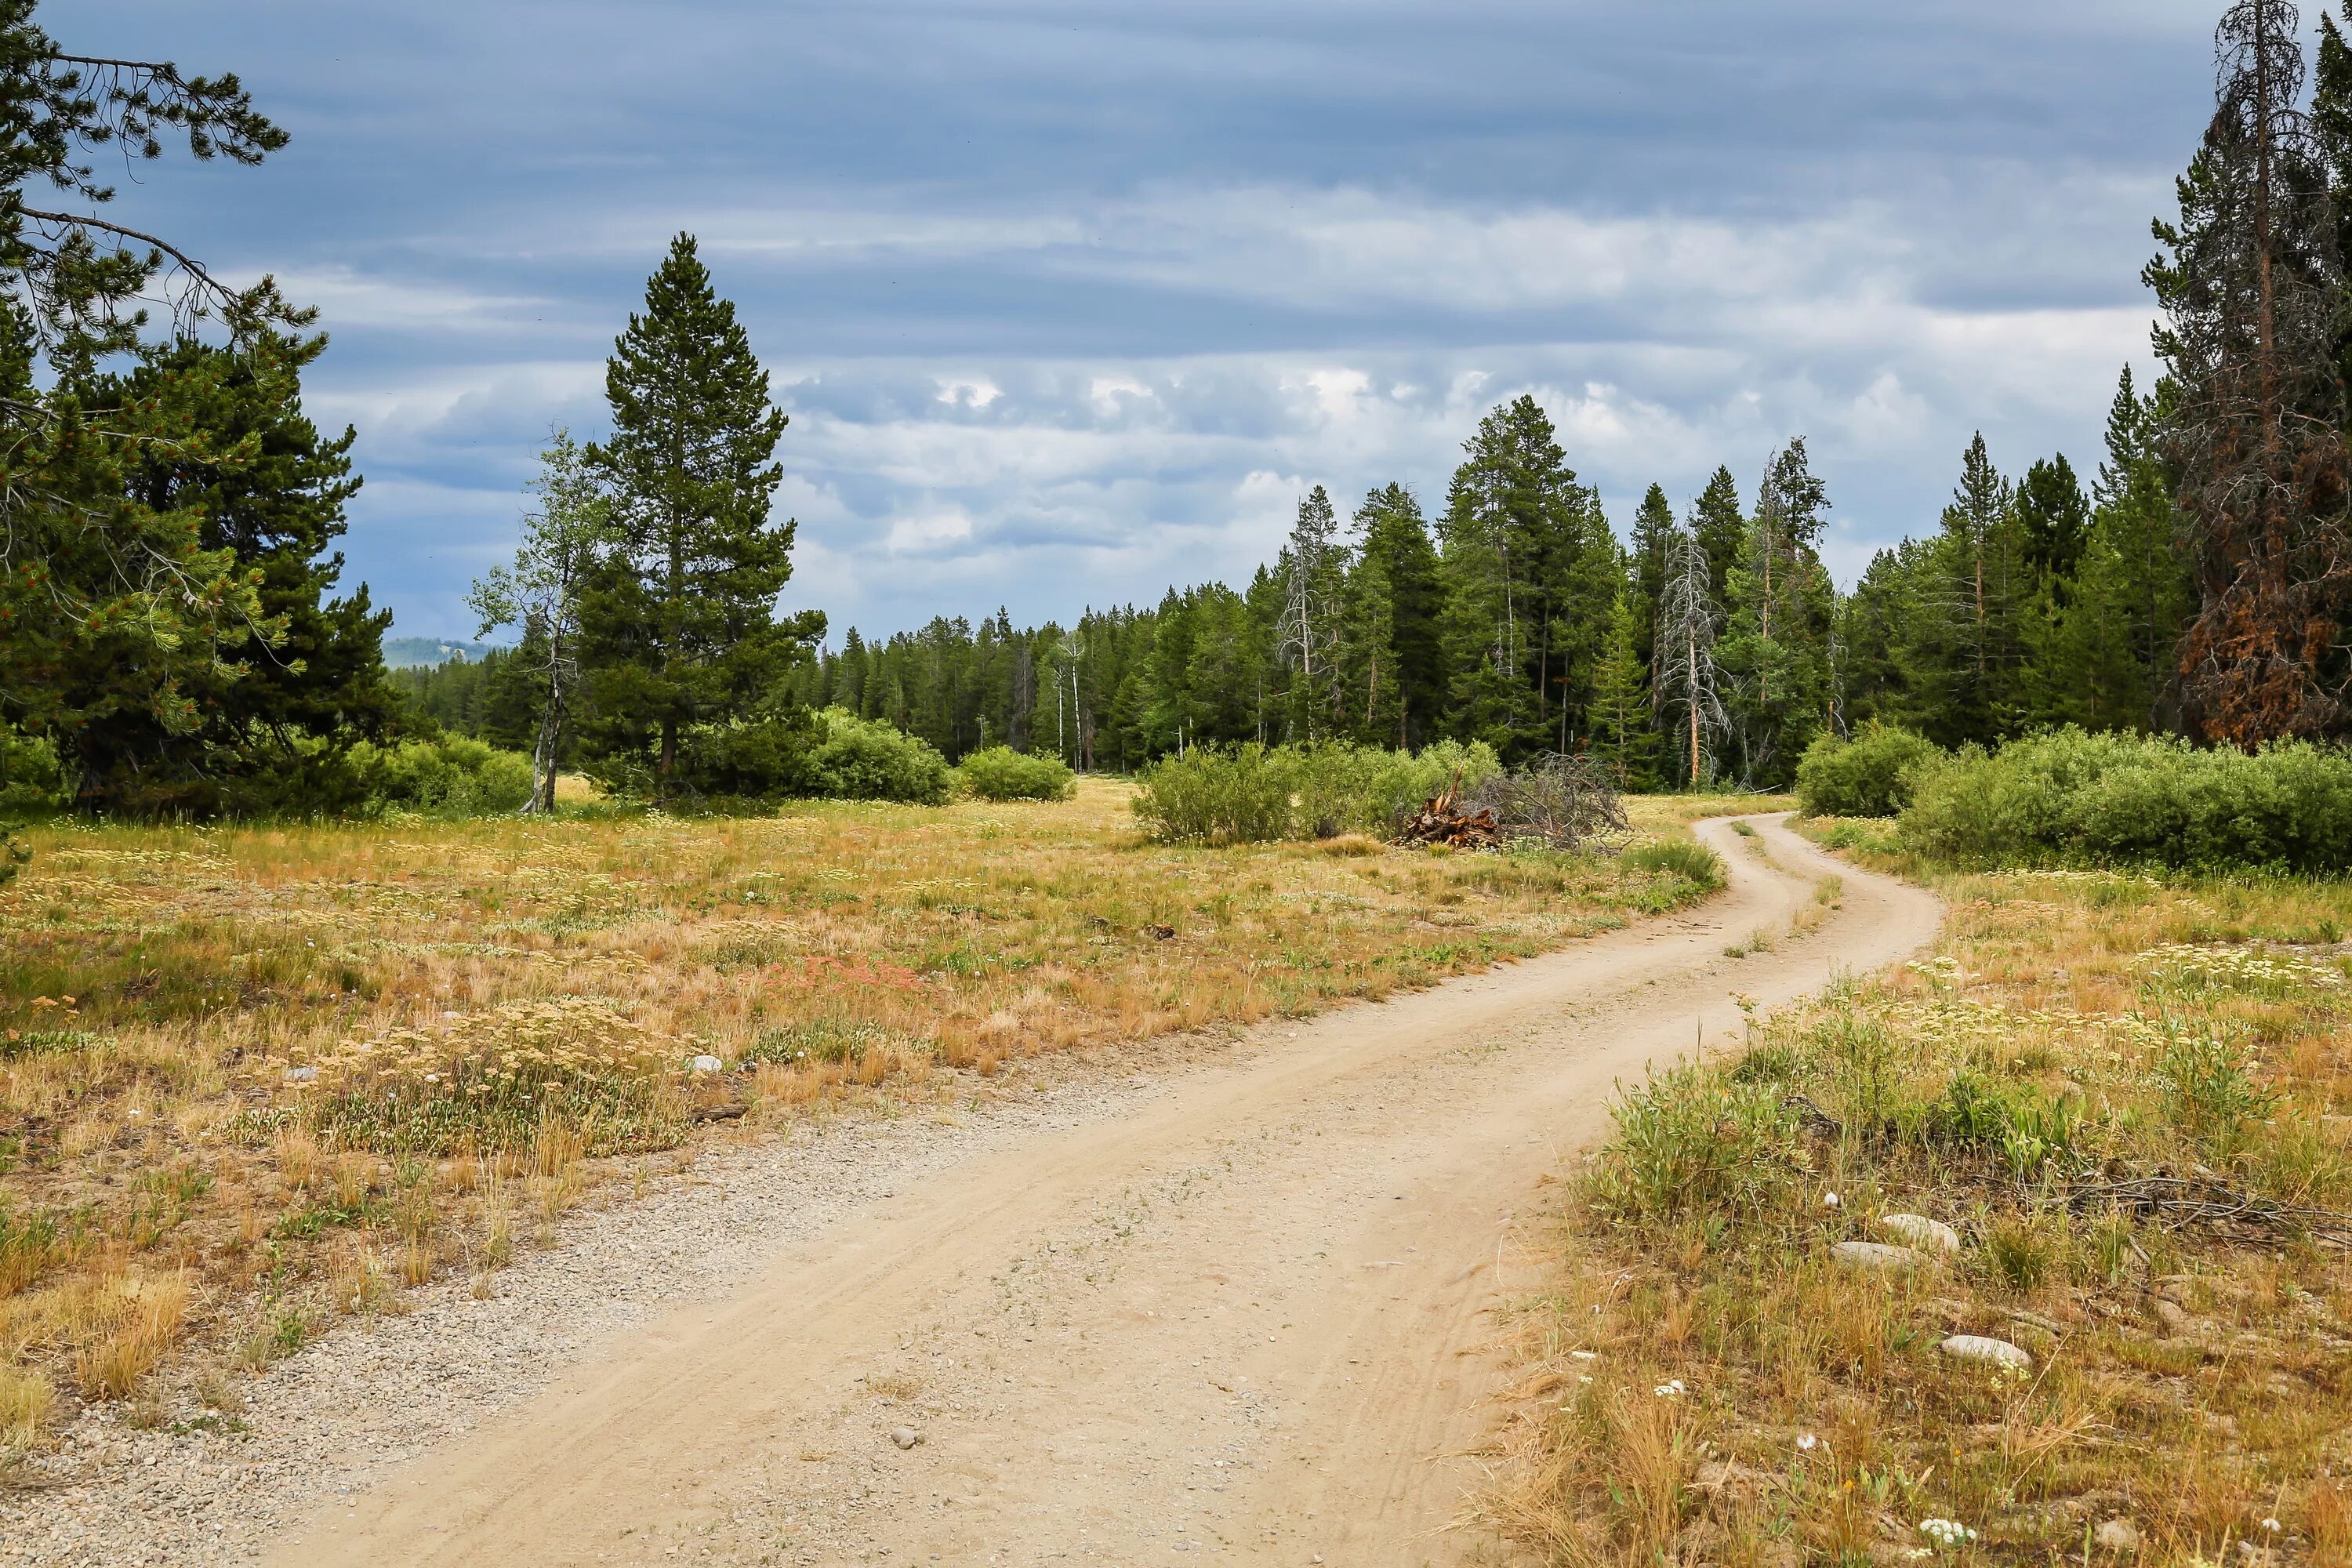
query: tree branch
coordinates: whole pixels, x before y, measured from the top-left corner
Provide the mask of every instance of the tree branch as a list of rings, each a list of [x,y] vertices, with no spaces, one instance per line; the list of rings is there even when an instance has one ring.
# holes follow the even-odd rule
[[[15,210],[23,217],[75,226],[93,228],[125,238],[144,242],[172,258],[179,266],[209,289],[227,299],[232,292],[194,258],[162,237],[96,216],[70,215],[18,205]]]

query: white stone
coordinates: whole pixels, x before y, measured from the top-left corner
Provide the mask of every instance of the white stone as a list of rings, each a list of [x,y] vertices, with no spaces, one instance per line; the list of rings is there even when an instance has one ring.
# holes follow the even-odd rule
[[[723,1062],[716,1056],[705,1054],[696,1056],[689,1064],[692,1071],[701,1075],[716,1074],[723,1070]]]
[[[1842,1241],[1831,1248],[1832,1258],[1844,1266],[1879,1272],[1897,1272],[1911,1269],[1926,1261],[1924,1256],[1909,1247],[1865,1241]]]
[[[2140,1532],[2129,1520],[2118,1517],[2106,1521],[2097,1527],[2094,1538],[2095,1544],[2102,1550],[2118,1554],[2136,1552],[2140,1545]]]
[[[892,1430],[889,1436],[892,1442],[901,1450],[909,1450],[922,1441],[921,1435],[911,1427],[901,1426]]]
[[[1960,1248],[1960,1238],[1955,1228],[1930,1217],[1910,1213],[1894,1213],[1883,1215],[1878,1223],[1881,1230],[1913,1248],[1945,1256],[1955,1255]]]
[[[2034,1363],[2030,1352],[2009,1342],[1980,1335],[1960,1334],[1948,1337],[1940,1342],[1939,1349],[1945,1354],[1958,1359],[1979,1362],[2021,1372],[2031,1371]]]

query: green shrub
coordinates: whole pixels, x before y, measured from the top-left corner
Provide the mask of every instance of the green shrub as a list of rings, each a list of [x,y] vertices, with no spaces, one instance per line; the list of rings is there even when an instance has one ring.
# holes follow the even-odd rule
[[[950,795],[950,770],[940,753],[923,740],[905,734],[884,721],[861,719],[842,709],[826,709],[817,715],[821,736],[806,759],[806,793],[824,798],[874,800],[926,805],[944,805]]]
[[[68,803],[66,773],[52,745],[47,740],[23,735],[5,724],[0,724],[0,815],[34,815],[63,810]]]
[[[1456,780],[1466,790],[1501,771],[1495,752],[1483,742],[1442,742],[1415,753],[1339,743],[1268,747],[1250,743],[1230,748],[1197,747],[1144,770],[1134,810],[1151,836],[1162,841],[1259,842],[1287,838],[1328,837],[1356,831],[1385,837],[1412,811]]]
[[[1738,1082],[1710,1066],[1685,1065],[1669,1069],[1625,1094],[1613,1112],[1617,1131],[1588,1177],[1588,1196],[1601,1217],[1632,1226],[1662,1227],[1692,1216],[1713,1219],[1732,1226],[1748,1226],[1790,1211],[1801,1137],[1796,1118],[1772,1087]]]
[[[1291,835],[1295,752],[1248,742],[1230,749],[1199,746],[1154,764],[1143,772],[1132,809],[1150,836],[1163,842],[1214,841],[1262,843]]]
[[[1066,801],[1075,792],[1075,774],[1060,759],[1021,752],[1000,744],[973,752],[963,759],[955,771],[964,788],[979,799],[997,802],[1024,800]]]
[[[1799,762],[1795,784],[1803,810],[1808,816],[1879,817],[1895,816],[1909,803],[1918,773],[1946,757],[1942,750],[1925,738],[1903,730],[1872,723],[1851,741],[1826,732],[1814,740]]]
[[[2070,727],[2011,742],[1994,753],[1973,748],[1918,773],[1913,801],[1900,820],[1904,841],[1926,854],[1958,865],[2153,865],[2197,870],[2253,869],[2331,875],[2352,868],[2352,753],[2306,742],[2280,742],[2257,752],[2200,749],[2176,739],[2087,732]]]
[[[530,758],[468,738],[447,734],[383,745],[362,741],[351,747],[350,761],[366,782],[369,804],[376,809],[393,808],[449,817],[485,816],[520,809],[529,799],[534,778]]]
[[[1674,874],[1703,889],[1710,890],[1723,887],[1727,871],[1719,854],[1694,839],[1675,838],[1632,847],[1622,854],[1621,864],[1634,870]]]

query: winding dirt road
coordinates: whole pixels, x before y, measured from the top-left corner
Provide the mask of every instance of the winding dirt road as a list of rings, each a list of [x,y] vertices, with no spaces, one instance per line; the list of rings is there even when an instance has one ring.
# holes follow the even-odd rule
[[[1738,1030],[1736,993],[1773,1004],[1901,958],[1932,938],[1939,911],[1927,892],[1839,865],[1768,817],[1748,839],[1722,821],[1700,828],[1733,869],[1728,890],[1697,910],[1416,994],[1256,1031],[1235,1056],[1130,1114],[972,1159],[792,1247],[730,1302],[686,1308],[561,1377],[538,1399],[357,1499],[330,1505],[272,1559],[289,1565],[663,1563],[1181,1563],[1201,1557],[1256,1563],[1412,1564],[1497,1560],[1494,1547],[1447,1528],[1478,1474],[1466,1458],[1493,1415],[1482,1403],[1499,1372],[1486,1309],[1517,1288],[1515,1235],[1539,1221],[1538,1181],[1604,1128],[1612,1082]],[[1840,902],[1822,911],[1816,889],[1831,874],[1843,880]],[[1768,952],[1726,955],[1759,930],[1775,936]],[[1803,910],[1826,915],[1808,935],[1787,934]]]

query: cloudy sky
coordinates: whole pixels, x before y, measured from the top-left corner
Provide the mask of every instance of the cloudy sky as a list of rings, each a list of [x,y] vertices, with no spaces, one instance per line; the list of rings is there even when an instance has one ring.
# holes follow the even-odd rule
[[[52,0],[42,18],[67,48],[236,69],[295,140],[261,170],[156,167],[126,183],[116,213],[319,306],[334,343],[308,384],[315,416],[356,426],[366,488],[353,507],[348,557],[406,634],[470,636],[466,585],[507,550],[550,423],[603,433],[602,361],[672,233],[692,230],[792,415],[779,506],[802,524],[790,604],[874,633],[1006,605],[1023,621],[1157,595],[1170,582],[1241,576],[1271,553],[1305,486],[1347,500],[1395,478],[1438,503],[1461,443],[1488,405],[1532,391],[1620,525],[1653,480],[1683,505],[1718,462],[1751,490],[1764,457],[1791,434],[1807,436],[1834,501],[1831,564],[1849,581],[1876,545],[1932,526],[1974,428],[2008,470],[2062,448],[2087,473],[2118,367],[2147,363],[2148,229],[2210,111],[2211,0],[1213,0],[840,1],[406,0],[397,7],[281,0]]]

